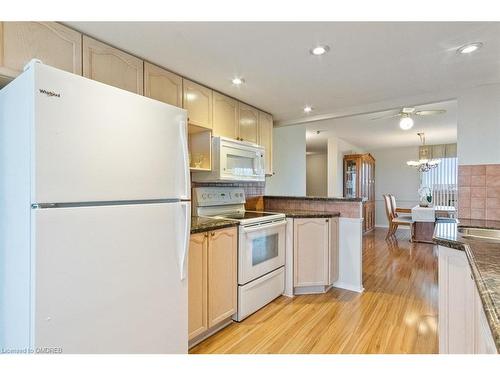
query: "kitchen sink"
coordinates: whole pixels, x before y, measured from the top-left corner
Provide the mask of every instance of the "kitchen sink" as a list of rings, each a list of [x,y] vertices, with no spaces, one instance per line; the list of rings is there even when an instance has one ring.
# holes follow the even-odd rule
[[[461,233],[463,237],[468,238],[472,238],[492,240],[500,241],[500,230],[494,229],[472,228],[464,227],[466,228],[459,228],[459,232]]]

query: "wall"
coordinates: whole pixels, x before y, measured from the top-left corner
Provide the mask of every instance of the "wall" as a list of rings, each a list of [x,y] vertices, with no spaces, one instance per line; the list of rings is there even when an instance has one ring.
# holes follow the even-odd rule
[[[478,87],[462,93],[458,98],[458,138],[457,153],[459,166],[458,177],[458,218],[500,220],[500,84],[493,84]]]
[[[306,192],[307,196],[317,196],[326,197],[328,192],[327,187],[327,174],[328,170],[327,165],[327,153],[320,153],[318,154],[314,154],[306,155]]]
[[[365,151],[338,137],[330,137],[327,143],[328,165],[328,179],[327,183],[328,195],[330,197],[343,197],[343,157],[347,154],[364,153]]]
[[[458,141],[458,161],[460,165],[496,164],[500,162],[500,84],[481,86],[467,91],[458,96],[458,127],[457,131]]]
[[[418,190],[420,186],[420,177],[418,171],[414,168],[407,166],[406,161],[412,159],[414,160],[418,158],[418,146],[385,149],[370,151],[376,160],[375,167],[375,188],[376,226],[387,226],[388,224],[382,195],[389,193],[395,195],[398,207],[406,208],[410,208],[418,204]]]
[[[279,195],[306,196],[306,131],[303,125],[294,126],[279,127],[273,129],[273,168],[276,175],[266,179],[265,195]]]

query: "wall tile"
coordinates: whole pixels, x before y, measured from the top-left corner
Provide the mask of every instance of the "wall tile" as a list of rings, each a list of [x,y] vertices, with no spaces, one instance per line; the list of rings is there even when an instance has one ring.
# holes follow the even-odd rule
[[[491,174],[486,176],[486,186],[493,187],[500,187],[500,175]]]
[[[471,210],[474,209],[485,209],[486,207],[486,198],[482,197],[483,198],[471,198],[470,206]]]
[[[475,165],[471,166],[471,175],[475,176],[480,175],[485,175],[486,173],[486,165]]]
[[[471,175],[472,170],[472,166],[470,165],[459,165],[458,168],[458,174],[461,175]]]
[[[479,219],[483,220],[486,218],[486,214],[485,209],[472,209],[471,207],[470,218],[473,219]]]
[[[471,178],[470,182],[470,186],[486,186],[486,175],[472,175]]]
[[[466,187],[471,186],[471,175],[460,175],[459,173],[458,178],[458,186],[461,187]]]
[[[498,164],[495,164],[491,165],[486,165],[486,175],[500,175],[500,165]]]
[[[500,208],[495,208],[493,209],[487,209],[486,214],[486,219],[489,220],[500,220]]]
[[[458,218],[470,218],[471,216],[471,211],[470,207],[465,207],[467,208],[459,208],[458,213]]]
[[[486,197],[486,187],[471,187],[470,190],[470,195],[471,199],[474,198],[482,198]]]
[[[487,197],[493,198],[500,197],[500,188],[498,187],[487,187]]]
[[[489,211],[490,207],[491,209],[496,208],[500,208],[500,198],[498,197],[493,198],[489,197],[487,197],[486,200],[486,206]]]

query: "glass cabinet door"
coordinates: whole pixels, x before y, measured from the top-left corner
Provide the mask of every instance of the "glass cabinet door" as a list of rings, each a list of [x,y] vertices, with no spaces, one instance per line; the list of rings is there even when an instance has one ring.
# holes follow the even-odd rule
[[[345,162],[345,197],[352,198],[356,197],[357,191],[357,177],[358,179],[357,170],[357,164],[355,159],[347,159]]]

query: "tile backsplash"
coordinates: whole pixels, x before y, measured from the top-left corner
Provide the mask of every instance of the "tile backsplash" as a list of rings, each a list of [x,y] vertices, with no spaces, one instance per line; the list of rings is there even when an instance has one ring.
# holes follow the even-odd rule
[[[490,164],[488,165],[460,165],[458,168],[458,218],[480,219],[493,220],[500,220],[500,164]]]

